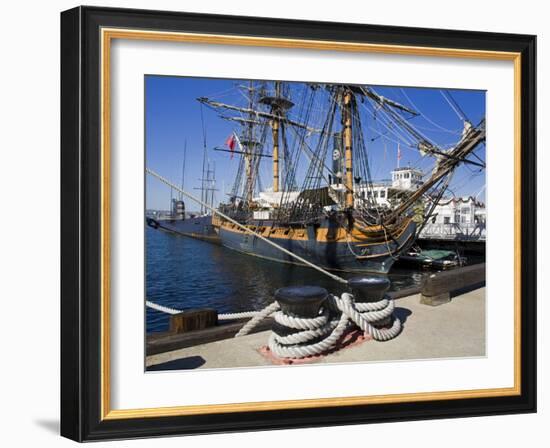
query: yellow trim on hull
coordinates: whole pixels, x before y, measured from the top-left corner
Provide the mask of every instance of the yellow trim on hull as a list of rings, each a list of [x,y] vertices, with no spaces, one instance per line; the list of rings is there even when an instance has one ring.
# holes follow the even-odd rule
[[[382,243],[388,239],[399,239],[411,223],[412,218],[408,218],[398,227],[388,228],[385,233],[383,226],[372,226],[380,230],[374,231],[372,236],[365,236],[364,231],[359,231],[355,226],[351,232],[342,227],[337,228],[334,236],[329,238],[329,233],[333,229],[323,228],[319,228],[316,233],[316,242],[353,243],[362,243],[361,247]],[[262,236],[277,239],[281,239],[303,241],[309,241],[306,228],[277,227],[249,225],[246,227]],[[215,225],[231,232],[244,234],[245,232],[235,225],[226,221],[216,220]]]

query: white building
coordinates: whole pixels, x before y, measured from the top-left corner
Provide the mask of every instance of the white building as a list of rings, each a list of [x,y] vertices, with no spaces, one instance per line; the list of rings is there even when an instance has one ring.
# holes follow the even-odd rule
[[[447,198],[440,200],[434,209],[432,218],[427,222],[420,235],[421,238],[438,239],[458,239],[485,240],[486,234],[486,209],[485,204],[472,197],[465,197],[455,198]],[[425,207],[430,207],[428,202]]]
[[[465,197],[441,199],[435,208],[430,223],[435,224],[484,224],[486,216],[485,204],[471,197]]]

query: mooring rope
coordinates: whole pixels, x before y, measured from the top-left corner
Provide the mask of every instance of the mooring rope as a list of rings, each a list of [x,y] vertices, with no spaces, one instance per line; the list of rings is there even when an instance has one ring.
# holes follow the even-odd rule
[[[148,168],[146,168],[146,172],[172,188],[183,195],[195,201],[223,218],[239,227],[242,230],[260,239],[304,264],[341,283],[347,284],[347,280],[329,272],[326,270],[284,248],[278,244],[256,232],[252,230],[206,203],[171,182],[162,176]]]
[[[284,313],[276,301],[267,306],[254,317],[239,331],[235,337],[240,337],[249,333],[264,318],[274,313],[274,319],[280,325],[298,331],[282,336],[272,331],[267,345],[275,355],[282,358],[302,358],[322,354],[334,349],[345,333],[354,323],[367,335],[378,341],[387,341],[396,337],[402,330],[401,321],[393,315],[394,309],[394,301],[386,296],[381,301],[356,303],[352,294],[343,293],[341,297],[329,294],[326,304],[319,315],[313,318],[301,318]],[[387,328],[381,327],[391,318],[391,326]]]
[[[171,314],[171,315],[181,313],[182,311],[155,303],[147,300],[146,302],[146,306],[150,308],[164,313]]]
[[[218,320],[227,320],[252,317],[239,331],[235,336],[237,338],[247,335],[264,319],[273,315],[274,320],[281,326],[298,331],[282,336],[273,331],[269,337],[268,346],[275,355],[281,358],[303,358],[329,352],[337,347],[339,342],[349,328],[354,324],[358,327],[367,335],[378,341],[387,341],[396,337],[402,330],[401,321],[393,315],[394,309],[394,301],[387,296],[376,302],[355,302],[353,294],[344,292],[341,297],[330,294],[327,299],[318,316],[311,318],[299,317],[282,312],[278,301],[273,302],[260,311],[253,311],[238,313],[218,314]],[[183,311],[161,305],[146,300],[146,306],[168,314],[176,314]],[[392,326],[384,327],[389,318]]]
[[[252,318],[260,312],[254,311],[247,311],[245,312],[219,314],[218,315],[218,320],[235,320],[239,319]],[[180,313],[184,311],[158,304],[148,300],[146,300],[146,306],[157,311],[172,315]]]

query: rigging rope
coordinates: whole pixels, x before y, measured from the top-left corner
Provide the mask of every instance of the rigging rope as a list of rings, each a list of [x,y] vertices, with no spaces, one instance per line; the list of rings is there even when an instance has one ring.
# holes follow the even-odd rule
[[[458,104],[451,95],[449,91],[446,91],[440,90],[441,95],[443,96],[451,108],[459,118],[460,120],[464,122],[464,121],[469,122],[468,118],[466,116]]]
[[[454,134],[459,135],[461,134],[462,130],[456,130],[454,131],[446,128],[440,125],[432,120],[423,113],[410,98],[406,93],[404,89],[400,87],[400,90],[406,99],[415,110],[419,113],[421,117],[425,119],[426,121],[442,131]],[[416,125],[419,127],[421,126]]]

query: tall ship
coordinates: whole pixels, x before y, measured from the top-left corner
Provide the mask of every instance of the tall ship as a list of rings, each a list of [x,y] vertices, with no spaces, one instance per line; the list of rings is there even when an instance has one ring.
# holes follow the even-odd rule
[[[285,263],[301,263],[293,257],[268,243],[266,239],[314,264],[330,270],[387,273],[399,255],[408,250],[432,213],[433,207],[445,192],[456,168],[463,163],[484,167],[484,163],[467,158],[485,139],[485,120],[474,125],[464,117],[462,133],[452,147],[443,149],[411,124],[411,118],[420,114],[412,108],[378,94],[374,87],[355,85],[331,85],[252,81],[239,87],[246,104],[232,104],[205,97],[197,98],[200,103],[215,110],[220,118],[234,123],[234,131],[222,149],[240,158],[229,199],[220,203],[212,218],[212,224],[223,246],[248,255]],[[402,176],[413,176],[414,189],[390,189],[382,202],[378,196],[378,187],[371,174],[371,165],[377,162],[369,152],[369,128],[362,123],[365,112],[377,114],[379,123],[388,129],[404,135],[422,159],[430,159],[433,163],[429,174],[410,169]],[[264,188],[261,174],[269,166],[272,188]]]
[[[395,100],[379,94],[374,86],[250,81],[237,87],[241,100],[234,103],[207,97],[198,98],[200,105],[214,110],[219,119],[229,121],[233,130],[223,147],[213,148],[238,158],[238,164],[230,191],[216,207],[203,184],[201,190],[201,215],[191,218],[186,216],[183,198],[175,200],[170,220],[150,220],[149,225],[220,243],[227,248],[249,255],[283,263],[302,264],[300,258],[325,269],[338,271],[387,273],[400,255],[407,252],[434,214],[434,209],[447,190],[457,168],[464,163],[482,171],[486,165],[474,152],[485,140],[485,119],[474,125],[463,113],[449,92],[442,94],[462,120],[463,127],[451,145],[441,145],[426,136],[412,121],[420,112]],[[378,138],[393,135],[407,143],[408,149],[416,151],[424,169],[408,165],[392,171],[394,185],[387,187],[374,180],[372,173],[381,161],[372,144]]]

